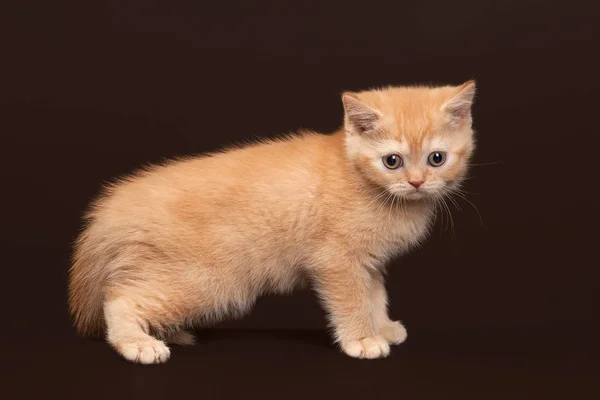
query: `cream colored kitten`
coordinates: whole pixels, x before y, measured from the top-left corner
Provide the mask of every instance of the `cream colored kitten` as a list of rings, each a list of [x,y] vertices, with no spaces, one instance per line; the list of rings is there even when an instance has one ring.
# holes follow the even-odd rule
[[[335,339],[345,353],[357,358],[375,358],[388,356],[391,344],[399,344],[406,339],[406,330],[400,322],[389,320],[383,274],[386,261],[418,244],[430,229],[436,200],[455,189],[465,174],[474,146],[471,112],[476,83],[470,81],[458,87],[396,87],[343,95],[345,117],[344,128],[331,135],[304,133],[294,137],[170,163],[145,170],[109,187],[87,214],[88,225],[77,241],[70,277],[70,309],[79,333],[94,336],[105,332],[108,342],[127,360],[146,364],[164,362],[171,356],[166,343],[191,344],[194,337],[184,329],[247,313],[258,297],[268,292],[287,293],[299,285],[310,282],[320,297],[334,329]]]

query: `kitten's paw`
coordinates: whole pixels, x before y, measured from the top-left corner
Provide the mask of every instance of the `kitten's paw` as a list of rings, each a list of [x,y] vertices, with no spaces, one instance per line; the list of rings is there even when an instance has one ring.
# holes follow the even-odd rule
[[[163,342],[153,338],[145,339],[133,342],[119,343],[116,347],[120,354],[129,361],[144,364],[154,364],[166,362],[170,356],[170,350]]]
[[[182,345],[182,346],[187,345],[192,345],[195,343],[195,339],[194,335],[186,331],[179,331],[173,333],[166,338],[166,342],[171,344]]]
[[[379,333],[391,344],[397,345],[402,343],[406,340],[407,336],[407,332],[405,328],[400,321],[390,321],[390,322],[381,327]]]
[[[390,352],[390,348],[386,339],[381,336],[375,336],[362,339],[361,340],[349,341],[341,345],[343,351],[348,355],[355,358],[362,358],[371,359],[387,357]]]

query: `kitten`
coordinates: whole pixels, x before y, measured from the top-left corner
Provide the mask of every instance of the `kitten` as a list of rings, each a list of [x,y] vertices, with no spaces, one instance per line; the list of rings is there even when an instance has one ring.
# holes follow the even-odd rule
[[[205,156],[176,161],[146,169],[107,188],[87,213],[87,226],[76,243],[69,285],[70,310],[79,333],[86,335],[106,334],[108,343],[127,360],[147,364],[165,362],[171,355],[166,343],[191,344],[194,338],[186,329],[247,313],[259,296],[269,292],[288,293],[296,287],[311,282],[329,316],[336,342],[347,355],[359,358],[376,358],[388,356],[391,344],[403,343],[407,335],[403,324],[388,317],[384,273],[385,262],[422,242],[432,223],[436,200],[456,189],[465,175],[474,146],[471,112],[476,83],[470,81],[458,87],[390,87],[385,89],[342,94],[345,115],[343,128],[330,135],[307,133]]]

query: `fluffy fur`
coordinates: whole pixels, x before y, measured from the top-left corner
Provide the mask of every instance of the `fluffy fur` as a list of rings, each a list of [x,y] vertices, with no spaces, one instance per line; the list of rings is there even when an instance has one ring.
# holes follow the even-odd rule
[[[418,244],[430,229],[436,201],[460,185],[474,147],[471,113],[475,84],[471,81],[460,86],[426,87],[395,87],[342,95],[345,112],[344,127],[330,135],[304,133],[285,139],[256,144],[211,155],[176,161],[146,169],[107,188],[87,213],[87,225],[77,241],[70,276],[69,294],[70,310],[79,333],[86,335],[106,335],[107,341],[127,360],[143,363],[166,362],[170,354],[167,343],[191,344],[194,337],[184,330],[248,312],[258,297],[268,292],[287,293],[300,285],[311,283],[329,316],[336,342],[347,355],[364,359],[388,356],[391,345],[403,342],[407,333],[401,322],[389,320],[383,276],[386,261]],[[437,167],[428,164],[428,156],[435,151],[445,153],[445,163]],[[390,153],[402,157],[403,165],[392,170],[383,162]]]

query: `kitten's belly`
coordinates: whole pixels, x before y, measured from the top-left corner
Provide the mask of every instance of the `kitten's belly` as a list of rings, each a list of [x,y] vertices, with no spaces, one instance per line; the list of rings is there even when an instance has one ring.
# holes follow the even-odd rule
[[[192,273],[185,273],[190,279],[183,284],[192,292],[198,292],[199,302],[215,302],[212,308],[232,311],[236,310],[245,311],[259,296],[269,293],[288,293],[308,282],[306,271],[307,263],[326,243],[334,248],[329,251],[340,256],[340,262],[344,256],[344,249],[352,249],[366,267],[381,268],[393,256],[406,251],[421,241],[427,232],[429,216],[418,214],[412,218],[376,221],[372,219],[356,222],[351,230],[340,230],[331,235],[314,233],[320,230],[305,226],[301,223],[291,224],[282,229],[280,224],[273,227],[266,224],[252,224],[240,217],[232,216],[223,223],[223,219],[214,220],[209,218],[181,233],[185,237],[194,238],[193,242],[187,241],[185,247],[176,245],[168,250],[170,260],[179,258],[181,267]],[[202,292],[210,288],[209,293],[219,293],[219,298],[204,299]],[[373,228],[374,223],[380,225],[378,230]]]
[[[262,238],[242,244],[234,240],[233,242],[224,237],[222,241],[199,251],[195,263],[201,274],[208,273],[213,282],[219,282],[224,291],[233,290],[250,299],[268,293],[289,293],[297,287],[306,284],[305,272],[303,268],[305,258],[297,246],[287,245],[279,242],[275,237],[269,241]]]

